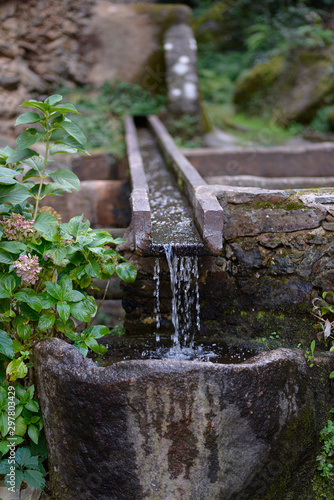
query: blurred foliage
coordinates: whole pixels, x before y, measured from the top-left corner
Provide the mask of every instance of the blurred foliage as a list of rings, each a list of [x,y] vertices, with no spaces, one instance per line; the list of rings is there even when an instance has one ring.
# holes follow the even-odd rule
[[[76,106],[78,110],[83,115],[78,115],[77,121],[80,122],[80,126],[87,138],[87,146],[90,151],[107,151],[112,154],[117,159],[121,159],[125,153],[125,148],[123,124],[122,119],[125,115],[138,116],[146,116],[150,114],[157,114],[165,109],[165,96],[157,94],[153,96],[146,90],[136,84],[132,84],[118,81],[114,83],[107,82],[97,89],[87,86],[71,89],[67,87],[62,87],[59,91],[62,95],[66,96],[67,100]]]
[[[194,148],[203,146],[203,139],[201,131],[201,126],[198,117],[185,114],[179,117],[168,116],[164,118],[165,124],[169,132],[172,136],[177,146],[181,148]]]
[[[270,128],[273,139],[268,141],[268,144],[280,142],[304,130],[301,126],[293,124],[286,130],[271,125],[265,116],[260,116],[254,120],[235,114],[232,102],[236,80],[255,65],[269,60],[275,55],[281,54],[285,57],[300,48],[320,48],[334,44],[334,31],[326,28],[333,5],[333,0],[313,1],[302,0],[295,2],[284,0],[268,0],[261,2],[255,2],[251,0],[232,0],[212,2],[208,0],[198,0],[197,6],[194,10],[195,26],[198,42],[198,66],[201,92],[205,109],[212,124],[227,129],[242,136],[246,140],[255,140],[262,130]],[[310,126],[313,131],[325,132],[329,131],[328,107],[320,110]]]

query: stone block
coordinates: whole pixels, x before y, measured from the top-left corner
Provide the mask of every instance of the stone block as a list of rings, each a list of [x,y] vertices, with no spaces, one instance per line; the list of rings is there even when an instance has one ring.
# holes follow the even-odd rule
[[[306,229],[315,228],[319,226],[324,216],[323,212],[315,208],[311,209],[283,210],[285,209],[249,209],[247,210],[243,207],[238,207],[227,216],[224,222],[224,237],[228,240],[243,236],[252,236],[263,233],[286,232],[291,232]]]
[[[97,180],[95,181],[81,181],[79,192],[67,193],[61,197],[52,196],[47,196],[43,201],[43,205],[51,206],[62,216],[63,222],[66,222],[72,217],[83,214],[86,218],[90,220],[92,227],[127,227],[130,221],[129,187],[122,181],[115,181]]]

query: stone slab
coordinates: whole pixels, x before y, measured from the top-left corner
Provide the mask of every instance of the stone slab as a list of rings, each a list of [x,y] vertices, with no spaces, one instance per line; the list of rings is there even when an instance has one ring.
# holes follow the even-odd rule
[[[256,187],[268,189],[299,189],[321,187],[334,187],[334,177],[264,177],[253,175],[241,175],[233,176],[223,175],[221,176],[206,176],[205,179],[208,184],[213,184],[237,186],[250,187]],[[333,201],[329,201],[325,203],[333,203]],[[320,203],[324,203],[324,201],[317,201]]]
[[[152,232],[151,211],[149,203],[149,191],[141,155],[139,148],[138,140],[134,121],[132,117],[126,117],[124,123],[125,127],[127,150],[132,187],[131,200],[132,216],[135,244],[136,249],[140,252],[146,252],[150,250],[152,243]]]
[[[282,146],[269,148],[258,147],[233,150],[226,150],[222,148],[213,148],[184,150],[183,152],[188,159],[201,175],[210,176],[229,176],[252,175],[266,177],[301,177],[318,176],[329,177],[333,175],[334,165],[334,143],[322,143],[290,148]]]
[[[123,228],[128,226],[130,219],[129,189],[126,182],[119,180],[113,181],[109,180],[81,181],[79,192],[75,191],[71,193],[65,193],[62,197],[48,196],[44,198],[42,205],[51,206],[62,216],[63,222],[67,222],[72,217],[83,214],[91,223],[94,228],[110,226]]]
[[[242,207],[234,209],[225,219],[224,228],[224,236],[227,240],[243,236],[251,236],[263,233],[286,232],[290,232],[319,227],[320,224],[324,217],[323,211],[318,209],[300,209],[294,210],[274,209],[250,209],[246,210]]]

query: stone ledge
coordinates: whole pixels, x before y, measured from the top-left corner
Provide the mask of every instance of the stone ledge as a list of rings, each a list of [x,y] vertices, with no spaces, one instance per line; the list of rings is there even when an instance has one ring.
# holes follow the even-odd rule
[[[126,117],[124,121],[129,165],[132,185],[131,202],[132,208],[134,237],[136,249],[140,252],[144,252],[149,251],[152,242],[151,237],[152,230],[151,213],[149,202],[148,189],[144,168],[139,148],[134,120],[130,117]]]

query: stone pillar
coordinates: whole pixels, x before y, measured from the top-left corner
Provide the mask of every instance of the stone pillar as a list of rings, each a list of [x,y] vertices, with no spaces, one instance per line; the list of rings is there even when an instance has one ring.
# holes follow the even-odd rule
[[[197,68],[197,45],[191,27],[186,24],[174,24],[166,31],[164,39],[164,44],[166,68],[166,76],[168,96],[168,106],[171,113],[176,115],[187,114],[200,116]]]

